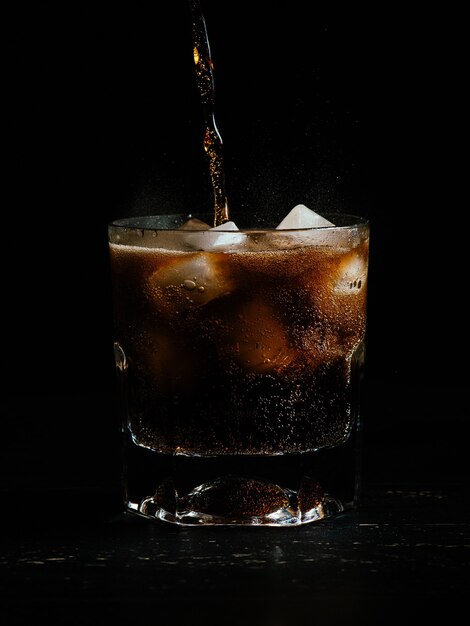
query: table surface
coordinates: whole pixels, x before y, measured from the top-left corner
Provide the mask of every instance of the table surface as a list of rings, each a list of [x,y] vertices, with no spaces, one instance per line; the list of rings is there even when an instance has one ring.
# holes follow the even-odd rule
[[[132,619],[183,623],[284,625],[299,620],[307,624],[327,621],[331,624],[446,623],[458,615],[469,589],[468,564],[469,543],[468,494],[464,473],[468,402],[463,389],[415,387],[377,389],[366,409],[362,479],[362,499],[359,509],[335,518],[296,528],[186,528],[123,514],[117,487],[119,458],[114,453],[115,398],[105,394],[77,398],[40,396],[3,401],[1,414],[9,437],[4,441],[2,493],[5,520],[0,561],[0,587],[2,624],[14,624],[41,617],[60,623],[80,623],[105,617],[117,623]],[[66,416],[90,415],[90,405],[102,418],[92,446],[89,442],[89,420],[74,430],[57,418]],[[30,418],[32,411],[44,416],[34,427]],[[73,445],[59,446],[65,436],[76,438]],[[112,443],[106,455],[102,451],[104,442]],[[29,436],[23,433],[29,416]]]

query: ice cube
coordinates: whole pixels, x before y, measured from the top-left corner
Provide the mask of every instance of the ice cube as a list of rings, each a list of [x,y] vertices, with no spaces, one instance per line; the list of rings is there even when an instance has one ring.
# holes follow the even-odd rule
[[[246,234],[240,232],[234,221],[229,221],[216,227],[209,229],[212,231],[220,231],[224,233],[223,235],[208,235],[207,247],[203,249],[207,250],[224,247],[225,248],[236,245],[239,245],[245,242],[247,238]]]
[[[229,249],[234,246],[239,246],[243,244],[247,238],[246,234],[240,232],[236,225],[233,221],[229,221],[214,228],[201,229],[201,224],[204,225],[204,221],[195,226],[199,229],[191,233],[189,228],[184,229],[188,231],[184,236],[185,242],[188,246],[196,250],[211,251],[220,251]],[[193,225],[200,220],[193,219],[186,223],[188,226],[190,221]]]
[[[247,371],[255,373],[270,373],[282,371],[286,367],[296,358],[295,350],[290,344],[284,324],[279,319],[274,309],[260,298],[256,298],[234,309],[232,320],[227,326],[229,330],[228,336],[219,346],[222,353],[231,360],[235,361]]]
[[[334,292],[339,294],[346,295],[355,294],[365,286],[367,275],[367,259],[356,250],[352,250],[343,257],[338,266],[337,272],[335,276]]]
[[[278,230],[295,229],[312,228],[334,226],[332,223],[302,204],[299,204],[294,207],[280,223],[277,227]]]
[[[359,247],[340,254],[329,263],[324,272],[319,272],[311,285],[311,301],[317,328],[321,331],[317,339],[315,333],[316,328],[312,328],[311,340],[312,352],[318,347],[320,354],[342,354],[349,357],[362,339],[365,328],[365,307],[367,272],[367,250],[363,247]]]
[[[161,266],[149,277],[148,284],[151,296],[160,311],[168,315],[173,316],[182,310],[202,306],[215,299],[230,293],[234,288],[233,282],[228,274],[224,269],[220,260],[216,258],[212,254],[203,252],[192,252],[182,254],[176,257],[172,257],[166,264]]]
[[[189,231],[198,230],[209,230],[210,226],[203,221],[197,218],[191,218],[185,222],[178,230],[191,230]]]

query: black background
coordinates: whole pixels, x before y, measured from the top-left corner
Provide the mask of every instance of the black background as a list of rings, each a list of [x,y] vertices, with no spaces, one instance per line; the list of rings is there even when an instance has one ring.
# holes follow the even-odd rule
[[[224,140],[228,194],[233,218],[268,207],[279,214],[301,202],[320,213],[331,210],[358,214],[370,218],[371,241],[364,418],[363,503],[357,517],[276,532],[196,530],[109,520],[121,512],[119,418],[114,368],[111,287],[107,243],[107,222],[122,215],[211,210],[212,196],[202,141],[202,113],[195,83],[188,3],[178,0],[165,3],[40,2],[11,4],[2,8],[2,118],[3,178],[0,240],[2,334],[0,494],[6,523],[3,590],[10,624],[56,611],[59,623],[101,613],[116,620],[133,616],[186,616],[196,622],[228,602],[226,623],[250,623],[250,599],[261,616],[270,605],[270,624],[287,623],[341,613],[340,623],[384,623],[396,615],[400,623],[418,623],[425,606],[434,617],[438,608],[447,619],[465,596],[463,535],[466,505],[469,409],[467,311],[468,272],[466,163],[463,115],[466,68],[462,69],[465,18],[449,9],[411,8],[409,4],[345,6],[296,2],[203,1],[215,67],[217,122]],[[247,614],[237,622],[237,608]]]
[[[111,294],[106,230],[109,220],[131,214],[211,210],[212,197],[202,142],[202,114],[194,77],[191,25],[186,1],[151,5],[42,2],[6,9],[3,87],[6,170],[2,224],[3,399],[17,411],[6,437],[12,458],[34,458],[45,485],[52,477],[64,488],[79,473],[81,456],[103,457],[102,444],[113,425],[114,411],[102,420],[94,396],[115,393]],[[419,407],[420,395],[439,388],[448,401],[466,385],[467,373],[464,293],[468,279],[464,242],[465,206],[456,189],[463,170],[452,142],[459,137],[460,79],[458,65],[460,41],[458,16],[405,11],[400,5],[383,9],[333,7],[329,13],[303,3],[203,2],[215,66],[216,118],[224,141],[227,187],[232,216],[267,207],[282,213],[301,201],[320,213],[335,210],[366,216],[371,222],[371,243],[368,327],[368,385],[390,394],[398,384],[405,402]],[[375,415],[371,429],[380,437],[387,429],[385,415]],[[62,409],[62,398],[81,398],[73,415]],[[14,475],[26,489],[29,476],[19,476]],[[92,427],[97,444],[89,442]],[[81,451],[70,457],[73,446]]]

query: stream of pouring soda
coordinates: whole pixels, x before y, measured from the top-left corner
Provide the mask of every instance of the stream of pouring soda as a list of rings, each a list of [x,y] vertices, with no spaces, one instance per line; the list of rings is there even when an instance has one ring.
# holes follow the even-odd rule
[[[214,226],[218,226],[230,220],[225,184],[225,177],[223,163],[222,139],[215,122],[215,105],[214,88],[213,65],[205,21],[199,0],[190,0],[192,18],[193,40],[194,45],[193,50],[197,84],[202,103],[205,128],[203,145],[209,160],[209,166],[214,196],[215,211]]]

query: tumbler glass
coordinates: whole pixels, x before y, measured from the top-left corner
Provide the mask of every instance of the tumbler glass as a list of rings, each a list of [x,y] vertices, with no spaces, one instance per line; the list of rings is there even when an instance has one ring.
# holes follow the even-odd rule
[[[320,520],[354,507],[358,498],[359,408],[360,386],[363,377],[369,225],[366,219],[337,214],[326,216],[335,226],[285,230],[264,226],[237,230],[208,227],[206,215],[176,215],[124,218],[110,223],[109,234],[115,328],[115,358],[122,400],[124,452],[124,497],[127,510],[147,517],[184,525],[247,525],[292,526]]]

